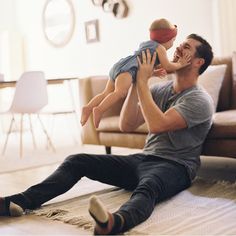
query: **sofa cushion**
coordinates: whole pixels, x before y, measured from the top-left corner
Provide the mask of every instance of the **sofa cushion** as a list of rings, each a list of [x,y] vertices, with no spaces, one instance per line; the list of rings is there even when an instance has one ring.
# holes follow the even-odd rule
[[[113,116],[111,117],[106,117],[102,118],[98,128],[97,130],[100,132],[121,132],[119,126],[119,116]],[[146,124],[143,124],[134,131],[131,133],[135,133],[146,134],[148,133],[147,126]]]
[[[213,119],[213,124],[211,129],[208,135],[208,137],[217,138],[225,138],[223,139],[232,138],[236,139],[236,110],[227,110],[229,111],[224,111],[215,113]]]
[[[137,149],[141,149],[144,147],[146,136],[146,134],[141,134],[127,133],[123,133],[109,132],[111,133],[103,132],[99,132],[99,136],[100,142],[101,145],[108,146],[113,147],[111,146],[124,147],[133,148]]]
[[[222,84],[225,74],[226,69],[226,65],[212,65],[214,66],[209,66],[205,72],[201,75],[199,76],[198,83],[199,84],[205,89],[212,98],[213,99],[215,111],[216,111],[217,105],[218,105],[219,95]]]
[[[208,137],[219,138],[236,138],[236,110],[227,110],[229,111],[224,111],[215,113],[213,117],[213,124],[211,129],[208,135]],[[112,132],[119,133],[121,132],[119,128],[119,116],[114,116],[112,117],[106,117],[101,120],[99,127],[97,130],[100,132]],[[133,133],[142,134],[146,134],[148,133],[147,126],[148,125],[144,124],[139,127],[139,128],[132,132]]]

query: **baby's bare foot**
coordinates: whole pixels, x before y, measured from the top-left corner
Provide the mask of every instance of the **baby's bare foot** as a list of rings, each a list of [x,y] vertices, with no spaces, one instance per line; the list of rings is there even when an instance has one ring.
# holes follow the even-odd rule
[[[93,110],[93,119],[94,125],[97,129],[98,128],[100,121],[102,117],[102,113],[98,107],[95,107]]]
[[[86,123],[92,111],[92,108],[88,107],[89,106],[84,106],[82,109],[81,115],[81,119],[80,122],[82,126]]]

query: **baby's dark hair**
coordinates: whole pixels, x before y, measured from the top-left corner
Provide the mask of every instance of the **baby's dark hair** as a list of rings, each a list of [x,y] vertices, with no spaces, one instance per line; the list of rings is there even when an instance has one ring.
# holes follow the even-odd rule
[[[203,73],[208,67],[211,63],[213,58],[213,53],[211,45],[203,38],[200,36],[196,34],[191,34],[186,38],[189,39],[193,39],[199,41],[201,43],[200,45],[196,47],[196,50],[195,57],[199,58],[203,58],[205,61],[205,63],[200,67],[199,71],[199,75]]]

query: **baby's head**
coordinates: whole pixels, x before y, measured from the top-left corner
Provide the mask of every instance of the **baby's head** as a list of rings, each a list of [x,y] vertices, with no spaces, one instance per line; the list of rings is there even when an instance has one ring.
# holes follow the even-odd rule
[[[162,18],[163,19],[158,19],[153,22],[150,27],[150,39],[154,41],[156,41],[161,44],[165,44],[163,46],[167,49],[168,49],[173,46],[173,43],[176,37],[177,33],[177,26],[172,24],[167,20]]]

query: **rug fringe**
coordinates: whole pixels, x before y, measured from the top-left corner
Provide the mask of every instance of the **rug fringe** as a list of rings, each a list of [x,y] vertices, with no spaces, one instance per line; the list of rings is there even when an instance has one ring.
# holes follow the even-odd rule
[[[75,225],[86,230],[92,231],[94,227],[93,221],[88,219],[83,216],[70,216],[68,211],[60,209],[54,209],[48,210],[40,209],[42,210],[38,210],[32,214],[36,214],[38,216],[44,216],[53,220],[56,220],[73,225]],[[67,215],[69,216],[66,216]]]
[[[39,216],[46,216],[47,218],[56,219],[61,217],[59,216],[63,216],[67,214],[68,212],[68,211],[60,209],[55,209],[47,210],[42,209],[40,210],[35,211],[37,212],[32,212],[35,214]]]
[[[220,180],[216,181],[216,184],[220,184],[224,186],[232,188],[232,187],[235,188],[236,186],[236,182],[232,182],[223,180]]]
[[[72,217],[64,218],[63,222],[66,223],[73,225],[77,225],[77,226],[82,228],[86,230],[93,230],[94,226],[94,225],[93,221],[86,218],[82,216],[78,216],[76,217]]]

